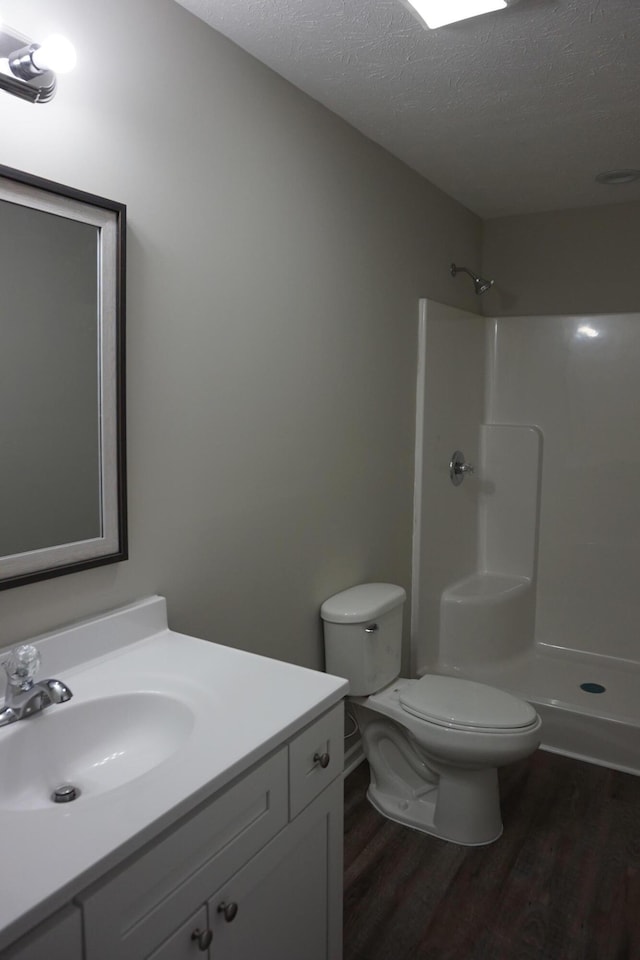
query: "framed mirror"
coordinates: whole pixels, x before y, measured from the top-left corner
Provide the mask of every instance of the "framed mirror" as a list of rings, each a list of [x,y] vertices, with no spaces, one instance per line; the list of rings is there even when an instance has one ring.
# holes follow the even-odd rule
[[[126,206],[0,166],[0,589],[127,559],[124,336]]]

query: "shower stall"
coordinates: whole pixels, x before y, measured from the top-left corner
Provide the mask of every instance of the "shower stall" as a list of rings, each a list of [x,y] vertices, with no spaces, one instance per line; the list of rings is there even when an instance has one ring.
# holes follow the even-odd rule
[[[412,667],[416,676],[428,671],[468,677],[506,690],[533,702],[544,721],[543,746],[547,749],[640,774],[640,440],[637,372],[640,368],[640,314],[485,318],[424,299],[420,306],[412,608]],[[474,470],[463,472],[463,482],[451,483],[450,467],[453,451],[461,451]]]

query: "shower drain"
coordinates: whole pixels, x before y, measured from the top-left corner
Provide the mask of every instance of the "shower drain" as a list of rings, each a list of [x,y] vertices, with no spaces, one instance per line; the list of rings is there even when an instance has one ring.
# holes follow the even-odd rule
[[[580,689],[586,692],[594,694],[599,694],[605,692],[606,688],[602,684],[594,682],[585,682],[580,684]]]

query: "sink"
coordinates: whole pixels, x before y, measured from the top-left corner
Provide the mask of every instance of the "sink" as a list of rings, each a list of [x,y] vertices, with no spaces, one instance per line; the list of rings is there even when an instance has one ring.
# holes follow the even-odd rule
[[[169,759],[189,737],[195,722],[194,714],[187,704],[165,693],[134,691],[77,702],[72,701],[49,707],[44,711],[0,730],[0,812],[42,808],[71,810],[95,797],[122,786],[143,776]],[[71,804],[54,804],[51,795],[56,788],[69,782],[79,790],[79,798]]]

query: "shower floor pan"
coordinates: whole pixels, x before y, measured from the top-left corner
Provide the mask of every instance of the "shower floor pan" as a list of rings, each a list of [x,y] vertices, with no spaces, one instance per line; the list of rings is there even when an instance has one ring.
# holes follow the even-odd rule
[[[640,775],[640,665],[627,661],[564,650],[537,643],[535,649],[513,658],[486,664],[465,664],[464,668],[446,668],[437,672],[457,675],[498,687],[531,702],[543,720],[541,749],[631,773]]]

